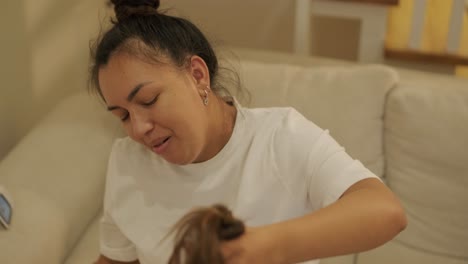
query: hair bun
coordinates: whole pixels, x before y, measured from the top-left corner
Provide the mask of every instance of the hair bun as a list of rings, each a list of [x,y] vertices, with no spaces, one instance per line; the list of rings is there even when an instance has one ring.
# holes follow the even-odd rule
[[[114,9],[118,23],[130,17],[135,16],[141,15],[143,16],[148,15],[152,15],[157,14],[157,10],[160,5],[160,0],[110,0],[110,3],[114,5]]]

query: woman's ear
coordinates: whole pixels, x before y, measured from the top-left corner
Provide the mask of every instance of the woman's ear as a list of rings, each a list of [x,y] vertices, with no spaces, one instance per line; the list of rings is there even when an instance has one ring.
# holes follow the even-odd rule
[[[197,86],[198,87],[203,87],[202,89],[210,85],[210,80],[209,71],[207,66],[204,60],[200,57],[196,55],[195,55],[191,57],[189,70],[191,75]]]

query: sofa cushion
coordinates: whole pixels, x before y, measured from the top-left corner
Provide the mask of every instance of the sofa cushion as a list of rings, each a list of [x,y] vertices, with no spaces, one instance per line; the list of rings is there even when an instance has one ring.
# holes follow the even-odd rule
[[[0,229],[0,246],[1,250],[0,259],[0,263],[50,263],[59,264],[68,250],[66,241],[67,241],[68,228],[61,210],[45,197],[39,195],[33,191],[19,187],[11,189],[11,195],[15,197],[15,210],[13,213],[12,223],[9,230]]]
[[[90,221],[96,216],[102,205],[103,188],[108,156],[112,143],[120,132],[119,125],[98,101],[84,93],[66,98],[23,139],[0,164],[0,182],[9,188],[16,205],[12,218],[11,229],[0,233],[0,263],[46,263],[50,264],[61,263],[78,240]],[[16,262],[9,261],[20,257],[31,261]]]
[[[451,256],[447,256],[442,254],[433,254],[433,253],[416,249],[411,246],[403,244],[396,240],[388,243],[378,248],[365,253],[362,253],[358,255],[356,264],[427,264],[467,264],[468,260],[465,258],[455,258]]]
[[[468,260],[468,141],[468,86],[466,81],[448,77],[437,77],[421,76],[417,78],[408,78],[390,93],[386,108],[385,131],[385,145],[387,161],[387,183],[400,198],[405,206],[409,222],[408,228],[395,239],[400,242],[422,252],[454,258]],[[422,259],[413,263],[426,263]]]
[[[100,219],[102,218],[102,214],[100,214],[94,218],[85,231],[80,239],[77,244],[72,251],[71,255],[69,255],[64,264],[81,264],[86,263],[90,264],[95,262],[100,254],[99,249],[100,249],[99,240],[99,229]]]
[[[397,83],[398,78],[396,73],[389,68],[377,65],[359,66],[327,66],[305,67],[282,64],[268,64],[244,60],[241,65],[241,77],[244,81],[245,87],[251,92],[251,106],[257,107],[280,106],[293,106],[310,120],[323,128],[330,130],[331,135],[344,147],[350,155],[359,160],[378,176],[383,176],[383,141],[382,137],[383,125],[384,104],[387,92]]]

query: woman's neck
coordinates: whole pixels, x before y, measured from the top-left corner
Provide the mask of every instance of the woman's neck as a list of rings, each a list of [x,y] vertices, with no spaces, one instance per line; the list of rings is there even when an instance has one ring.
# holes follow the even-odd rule
[[[225,146],[229,141],[232,135],[234,128],[237,114],[237,110],[233,102],[231,103],[224,101],[221,97],[217,96],[213,96],[212,99],[208,105],[207,114],[211,116],[210,129],[208,130],[208,134],[206,138],[206,147],[199,159],[195,163],[206,161],[212,158],[218,154]]]

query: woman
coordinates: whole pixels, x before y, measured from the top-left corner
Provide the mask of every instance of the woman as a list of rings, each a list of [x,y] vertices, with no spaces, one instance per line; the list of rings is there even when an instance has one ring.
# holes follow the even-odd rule
[[[117,140],[110,155],[104,205],[104,216],[101,222],[101,255],[97,263],[166,263],[173,246],[170,240],[162,240],[176,221],[194,207],[221,203],[232,209],[234,215],[246,222],[246,231],[241,237],[221,243],[221,253],[226,264],[251,263],[260,264],[309,262],[318,263],[317,259],[367,250],[379,246],[397,235],[406,225],[405,214],[399,202],[389,189],[358,161],[354,160],[324,131],[291,108],[246,109],[241,106],[231,97],[226,96],[225,87],[218,77],[218,62],[211,46],[201,32],[187,20],[158,13],[159,1],[143,0],[113,0],[117,19],[112,27],[97,43],[92,70],[92,79],[98,92],[112,114],[119,118],[129,137]]]

